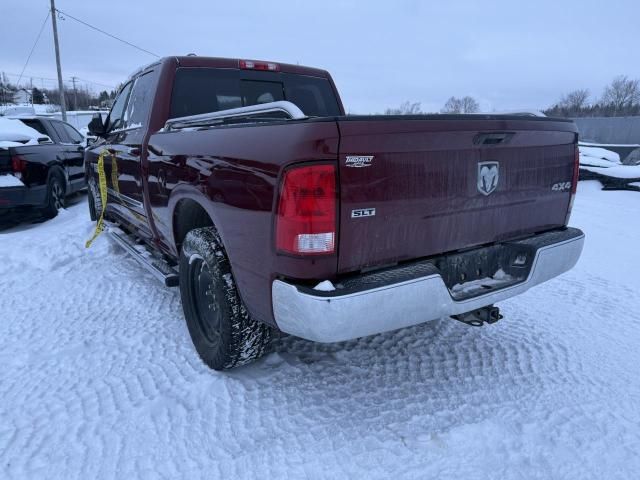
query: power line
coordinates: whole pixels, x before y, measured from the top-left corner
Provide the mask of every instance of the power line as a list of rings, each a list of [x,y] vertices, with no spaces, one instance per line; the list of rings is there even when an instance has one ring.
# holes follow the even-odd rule
[[[133,44],[92,25],[56,8],[56,12],[57,12],[78,22],[101,33],[130,46],[157,58],[160,58],[160,56],[143,48]]]
[[[112,89],[116,89],[117,87],[113,85],[106,84],[86,79],[76,76],[75,77],[85,83],[89,84],[96,85]],[[27,73],[26,76],[32,78],[39,80],[44,80],[53,82],[57,82],[57,79],[49,77],[44,77]],[[19,74],[15,73],[5,72],[1,72],[8,76],[15,77],[19,77]]]
[[[112,89],[116,89],[118,87],[111,85],[109,85],[97,82],[84,79],[76,76],[76,79],[80,80],[83,82],[92,84],[100,86],[105,87]]]
[[[35,75],[32,75],[28,73],[27,72],[26,76],[32,78],[34,78],[39,80],[56,81],[57,83],[57,79],[55,79],[47,77],[43,77]],[[17,77],[21,76],[19,75],[21,74],[7,72],[1,72],[8,76]]]
[[[38,42],[40,38],[46,24],[50,14],[50,12],[48,12],[42,25],[35,41],[31,49],[27,59],[20,74],[17,83],[18,86],[20,83],[20,81],[29,61]]]

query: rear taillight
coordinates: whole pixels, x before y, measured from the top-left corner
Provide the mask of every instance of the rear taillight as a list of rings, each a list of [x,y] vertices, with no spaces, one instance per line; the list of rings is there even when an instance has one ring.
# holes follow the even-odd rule
[[[574,153],[574,163],[572,183],[571,194],[575,195],[579,178],[579,147],[576,143]]]
[[[247,60],[239,60],[239,67],[242,69],[252,70],[275,71],[275,72],[280,71],[279,64],[271,62],[267,62]]]
[[[571,194],[566,217],[565,221],[565,225],[568,225],[570,218],[574,202],[574,199],[577,191],[577,187],[579,179],[579,149],[578,144],[575,144],[574,155],[574,160],[573,169],[571,190]]]
[[[12,169],[14,176],[20,179],[22,178],[22,174],[26,171],[27,167],[27,161],[22,157],[18,155],[12,155],[11,159]]]
[[[335,252],[337,195],[336,188],[336,168],[332,165],[313,165],[291,168],[285,172],[281,184],[276,223],[276,248],[282,252],[296,254],[330,254]]]

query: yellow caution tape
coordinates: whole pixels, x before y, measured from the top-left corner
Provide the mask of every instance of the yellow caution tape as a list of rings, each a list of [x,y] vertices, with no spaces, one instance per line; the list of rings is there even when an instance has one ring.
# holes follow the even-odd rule
[[[104,156],[109,152],[105,149],[100,154],[98,158],[97,165],[98,174],[99,190],[101,201],[101,210],[99,219],[96,225],[95,231],[92,237],[85,243],[85,248],[89,248],[94,240],[100,235],[104,229],[104,217],[107,201],[107,190],[106,177],[104,167]]]
[[[112,154],[111,163],[111,175],[112,187],[114,191],[115,191],[119,198],[120,193],[119,190],[119,181],[118,183],[119,176],[116,155],[114,154],[116,153]]]

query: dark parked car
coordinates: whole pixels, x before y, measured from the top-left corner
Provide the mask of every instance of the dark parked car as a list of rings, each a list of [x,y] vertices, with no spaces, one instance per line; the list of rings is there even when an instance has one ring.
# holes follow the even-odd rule
[[[267,62],[187,56],[166,58],[139,71],[124,84],[104,125],[97,117],[88,127],[100,139],[85,153],[91,215],[95,220],[105,206],[113,237],[168,285],[179,285],[185,317],[196,350],[208,365],[218,370],[244,364],[263,353],[274,329],[318,342],[342,341],[450,316],[469,325],[492,323],[501,318],[494,303],[513,297],[572,268],[581,254],[584,236],[580,230],[567,227],[578,178],[577,129],[570,120],[516,115],[346,116],[330,75],[325,70]]]
[[[40,208],[47,217],[54,217],[60,208],[64,207],[67,196],[87,187],[84,172],[84,150],[86,142],[83,136],[69,124],[55,119],[34,116],[14,118],[43,135],[36,144],[4,147],[0,147],[0,212],[5,214],[25,209]]]

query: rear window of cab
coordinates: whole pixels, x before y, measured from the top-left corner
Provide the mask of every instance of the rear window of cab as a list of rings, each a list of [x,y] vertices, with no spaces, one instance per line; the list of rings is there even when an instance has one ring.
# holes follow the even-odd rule
[[[326,78],[277,72],[247,72],[236,69],[229,69],[194,67],[185,67],[177,69],[172,92],[170,118],[175,118],[283,100],[291,101],[308,116],[340,116],[340,110],[336,96],[330,83]]]

